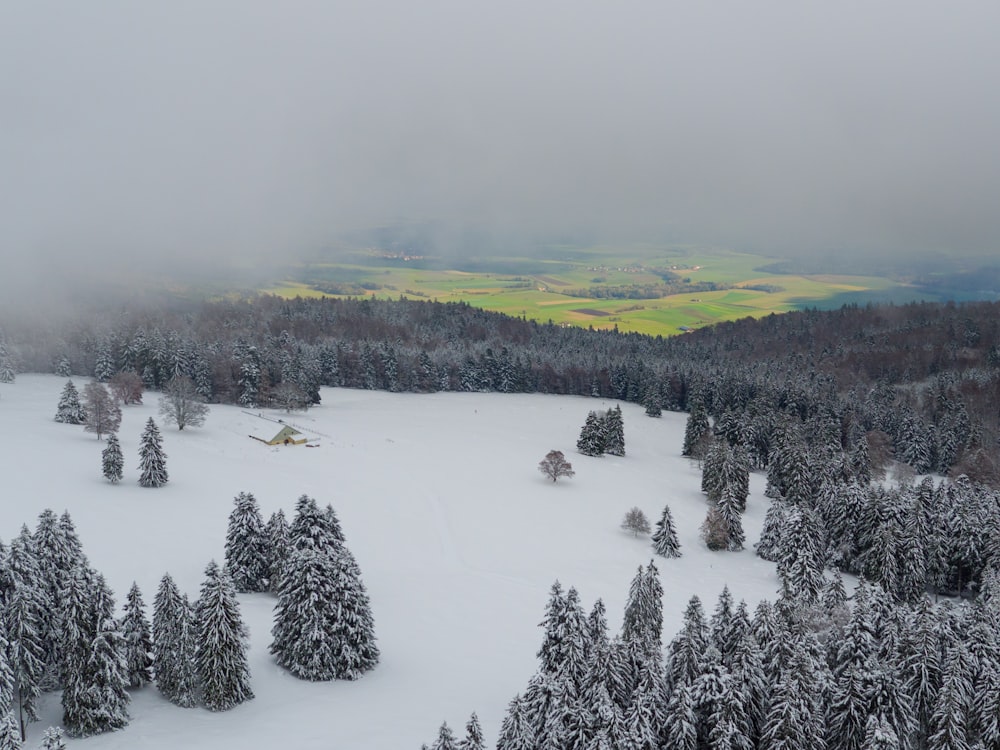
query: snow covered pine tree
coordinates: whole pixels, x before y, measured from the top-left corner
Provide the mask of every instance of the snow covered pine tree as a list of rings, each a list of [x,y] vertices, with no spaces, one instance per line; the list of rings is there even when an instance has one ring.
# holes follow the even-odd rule
[[[151,416],[147,422],[141,438],[140,453],[140,472],[139,485],[145,487],[159,487],[167,483],[168,477],[166,466],[166,455],[163,451],[160,433]]]

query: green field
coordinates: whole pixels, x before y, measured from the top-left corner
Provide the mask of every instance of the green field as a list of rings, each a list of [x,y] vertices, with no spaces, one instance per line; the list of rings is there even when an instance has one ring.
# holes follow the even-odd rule
[[[885,278],[841,275],[788,275],[761,271],[776,259],[718,249],[664,248],[643,245],[623,247],[550,247],[534,258],[477,258],[454,262],[455,268],[440,267],[449,261],[420,257],[404,258],[371,250],[349,256],[350,262],[301,264],[287,269],[287,277],[262,290],[283,296],[365,296],[462,301],[481,308],[545,322],[668,335],[722,321],[812,307],[832,307],[854,300],[911,299],[919,296],[911,288]],[[680,290],[651,298],[601,298],[639,288],[655,290],[666,283],[664,275]],[[569,290],[578,290],[594,296],[569,296]]]

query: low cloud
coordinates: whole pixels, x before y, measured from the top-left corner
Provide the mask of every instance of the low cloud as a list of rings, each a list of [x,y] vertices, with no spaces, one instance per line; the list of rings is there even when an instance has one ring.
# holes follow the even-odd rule
[[[28,4],[5,7],[0,25],[0,166],[2,221],[0,292],[9,295],[59,268],[72,280],[100,278],[102,269],[243,269],[327,250],[347,231],[400,220],[436,222],[456,252],[464,253],[462,226],[495,233],[500,253],[508,237],[566,234],[714,243],[778,254],[821,254],[843,250],[881,253],[904,259],[911,253],[989,254],[998,250],[1000,173],[995,153],[1000,57],[993,35],[1000,22],[1000,6],[984,3],[721,3],[469,3],[432,0],[426,3],[221,2]]]

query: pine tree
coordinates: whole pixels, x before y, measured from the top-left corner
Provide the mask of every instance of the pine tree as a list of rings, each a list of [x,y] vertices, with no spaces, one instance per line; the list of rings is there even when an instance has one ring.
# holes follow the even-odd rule
[[[340,610],[336,628],[336,636],[339,643],[338,678],[352,680],[357,679],[377,665],[380,655],[376,642],[373,616],[367,591],[361,579],[361,572],[351,552],[341,544],[334,560],[334,585],[340,601]]]
[[[786,504],[779,499],[773,499],[766,513],[763,526],[759,540],[755,545],[756,554],[763,559],[774,562],[779,558],[779,547],[782,536],[787,513]]]
[[[695,401],[692,405],[691,411],[687,420],[682,451],[683,456],[699,459],[704,458],[711,435],[711,429],[707,413],[701,401]]]
[[[604,452],[610,455],[619,456],[625,456],[625,444],[623,418],[620,406],[617,405],[613,408],[608,410],[605,414],[603,420],[604,446]]]
[[[0,750],[20,750],[22,747],[22,736],[17,724],[16,720],[12,714],[5,710],[0,712]]]
[[[73,382],[69,380],[64,387],[57,406],[57,412],[55,416],[55,421],[62,423],[76,425],[84,424],[86,420],[86,412],[81,403],[79,394]]]
[[[192,613],[186,599],[182,597],[170,575],[166,573],[161,580],[154,601],[152,624],[153,668],[158,690],[170,701],[183,707],[193,706],[196,683],[194,676],[194,654],[196,642]]]
[[[665,506],[660,520],[656,524],[656,530],[653,534],[652,541],[654,552],[659,555],[669,558],[676,558],[681,556],[680,547],[669,506]]]
[[[702,657],[709,644],[709,637],[703,609],[700,599],[696,595],[691,597],[684,614],[684,624],[681,630],[670,643],[668,650],[667,673],[671,686],[676,690],[679,685],[692,685],[700,672]]]
[[[72,673],[63,694],[64,724],[71,736],[83,737],[124,728],[128,723],[127,667],[123,657],[124,647],[121,636],[113,620],[102,620],[97,624],[96,633],[90,645],[82,672]]]
[[[17,355],[9,348],[2,330],[0,330],[0,383],[14,383],[16,375],[16,363]]]
[[[717,506],[720,517],[726,528],[726,548],[731,551],[738,551],[743,549],[745,538],[742,523],[741,501],[735,493],[733,484],[727,484],[723,490]],[[745,507],[745,498],[743,503]]]
[[[56,727],[50,727],[45,730],[42,739],[41,750],[66,750],[66,744],[63,738],[63,729]]]
[[[534,740],[534,733],[527,715],[526,703],[521,696],[517,695],[511,701],[502,723],[497,744],[497,750],[533,750],[536,746]]]
[[[605,452],[606,440],[603,425],[603,419],[596,411],[590,411],[579,436],[576,447],[581,454],[589,456],[600,456]]]
[[[458,750],[458,743],[451,729],[446,722],[441,725],[438,736],[430,750]]]
[[[290,529],[285,517],[283,510],[279,509],[272,514],[265,528],[266,547],[268,567],[268,574],[269,590],[275,594],[280,588],[283,568],[290,554],[291,548],[291,542]]]
[[[119,441],[115,433],[111,433],[108,438],[107,445],[102,452],[102,470],[103,476],[113,484],[119,483],[123,476],[124,459]]]
[[[6,636],[6,624],[3,617],[0,617],[0,749],[18,747],[22,738],[18,723],[14,718],[13,711],[15,700],[15,678],[13,670],[11,645]]]
[[[272,634],[274,638],[269,651],[276,656],[277,663],[301,679],[314,680],[331,680],[338,676],[340,666],[337,624],[340,607],[339,592],[334,588],[335,564],[331,556],[311,548],[303,548],[293,552],[288,561],[279,591]]]
[[[143,487],[149,487],[154,488],[162,486],[168,482],[168,476],[166,465],[166,455],[162,449],[162,440],[158,429],[151,416],[147,422],[141,438],[139,468],[140,472],[139,485]]]
[[[777,571],[782,580],[784,589],[808,604],[816,603],[823,588],[825,580],[823,573],[823,546],[815,512],[799,506],[794,506],[789,513],[783,528],[778,550]]]
[[[652,417],[660,417],[662,414],[662,399],[660,395],[659,390],[654,384],[647,388],[643,400],[646,415]]]
[[[127,684],[131,687],[141,687],[152,681],[152,639],[150,626],[144,611],[145,607],[138,585],[134,581],[126,599],[125,612],[121,625],[121,632],[125,646],[125,660],[127,671]]]
[[[195,660],[197,674],[202,688],[204,703],[209,710],[218,711],[227,710],[253,698],[247,661],[248,631],[241,617],[235,591],[229,577],[213,560],[206,569],[206,578],[202,585],[200,596],[195,605],[195,614],[198,630]]]
[[[309,547],[330,555],[336,554],[338,543],[343,541],[343,536],[338,527],[334,525],[332,521],[335,517],[320,510],[316,500],[303,494],[297,501],[296,514],[289,529],[291,548],[296,550]]]
[[[240,492],[234,500],[234,507],[229,517],[225,548],[226,569],[237,591],[243,593],[265,591],[268,574],[268,553],[263,521],[256,498],[250,493]]]
[[[960,644],[949,651],[943,676],[941,688],[938,693],[931,723],[932,732],[928,739],[927,746],[929,750],[964,750],[970,746],[969,737],[970,714],[972,709],[973,693],[972,673],[973,669],[972,658],[965,644]]]
[[[662,609],[663,588],[659,580],[658,571],[651,560],[645,569],[640,567],[631,585],[623,619],[622,637],[625,642],[631,641],[641,644],[651,653],[658,653],[661,647],[663,614]]]
[[[466,734],[464,738],[458,745],[458,750],[486,750],[486,745],[481,726],[478,717],[474,711],[466,725]]]
[[[698,743],[697,720],[694,710],[690,687],[682,684],[675,688],[666,707],[664,728],[665,746],[675,750],[696,750]]]
[[[25,720],[34,721],[39,720],[34,701],[39,697],[46,663],[46,642],[43,636],[43,623],[49,606],[47,598],[39,585],[40,578],[32,539],[26,527],[22,527],[21,535],[11,541],[9,555],[9,566],[13,587],[5,612],[10,664],[12,668],[17,709],[23,734]]]

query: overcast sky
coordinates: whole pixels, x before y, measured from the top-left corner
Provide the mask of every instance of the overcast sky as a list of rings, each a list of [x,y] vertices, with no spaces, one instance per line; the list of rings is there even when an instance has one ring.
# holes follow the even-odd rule
[[[401,219],[424,219],[546,234],[597,230],[609,237],[671,236],[679,240],[785,253],[822,253],[848,248],[905,254],[931,250],[1000,254],[1000,43],[1000,2],[899,0],[854,2],[676,2],[401,0],[348,3],[283,1],[55,2],[13,0],[0,5],[0,272],[8,282],[29,266],[170,258],[228,260],[239,255],[292,254],[324,246],[341,230]]]

